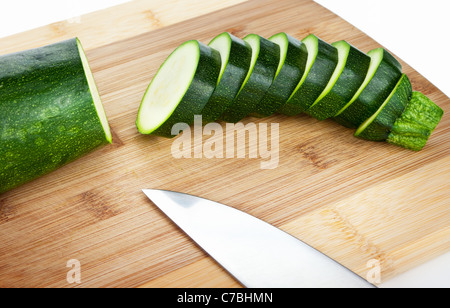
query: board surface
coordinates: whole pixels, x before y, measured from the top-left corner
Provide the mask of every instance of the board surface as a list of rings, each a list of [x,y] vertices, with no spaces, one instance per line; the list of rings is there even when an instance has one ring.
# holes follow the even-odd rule
[[[243,123],[254,123],[260,130],[264,125],[279,124],[279,160],[275,169],[261,169],[262,157],[250,158],[249,153],[258,153],[258,149],[246,143],[246,158],[173,158],[171,150],[174,139],[140,135],[135,126],[137,111],[144,92],[161,63],[182,42],[194,38],[207,43],[217,34],[227,30],[240,37],[253,32],[268,37],[282,30],[300,39],[312,32],[329,43],[344,39],[365,52],[381,46],[359,30],[314,2],[293,0],[273,1],[221,1],[223,9],[206,8],[198,11],[198,17],[185,14],[171,23],[154,24],[144,31],[139,26],[143,21],[133,15],[141,16],[133,3],[115,8],[86,17],[78,27],[33,41],[37,31],[50,31],[48,27],[0,40],[2,54],[20,47],[35,47],[71,36],[79,29],[81,42],[85,34],[87,54],[113,133],[113,144],[102,148],[50,174],[0,196],[0,287],[241,287],[238,283],[213,261],[146,198],[141,188],[158,188],[190,193],[232,206],[264,220],[307,242],[365,278],[369,269],[367,261],[375,259],[379,262],[385,280],[448,251],[450,247],[450,155],[450,99],[400,59],[404,71],[410,78],[414,89],[423,92],[444,109],[444,116],[425,148],[419,152],[412,152],[389,144],[365,141],[353,137],[353,131],[328,120],[320,122],[306,115],[291,117],[276,115],[264,119],[246,118]],[[123,24],[117,24],[116,36],[107,41],[103,35],[89,30],[89,23],[101,23],[101,19],[114,18],[125,12],[133,12]],[[81,265],[81,284],[69,284],[67,261],[77,259]],[[139,9],[156,1],[136,1]],[[162,21],[167,11],[157,13]],[[224,144],[224,151],[235,144]],[[202,145],[209,137],[204,135]],[[96,43],[95,36],[103,39]]]

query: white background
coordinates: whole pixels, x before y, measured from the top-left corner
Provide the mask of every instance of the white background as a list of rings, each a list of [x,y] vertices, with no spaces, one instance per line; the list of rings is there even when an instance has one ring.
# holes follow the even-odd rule
[[[377,0],[373,1],[363,0],[316,0],[316,2],[326,7],[367,34],[379,43],[389,49],[397,56],[410,65],[448,96],[450,96],[450,78],[448,74],[450,70],[450,35],[450,1],[446,0]]]
[[[316,2],[328,8],[370,36],[406,62],[430,81],[449,97],[450,95],[450,79],[448,75],[450,68],[450,35],[450,4],[449,0],[316,0]],[[0,6],[0,38],[54,22],[64,20],[107,7],[131,1],[132,0],[2,0]]]
[[[116,5],[122,3],[128,2],[131,0],[1,0],[0,5],[0,38],[2,37],[32,29],[52,23],[69,19],[91,12]]]
[[[326,7],[367,34],[407,63],[420,73],[448,96],[450,96],[450,4],[449,0],[316,0],[316,2]],[[0,38],[58,21],[69,19],[84,14],[129,1],[129,0],[2,0],[0,6]],[[411,286],[418,285],[427,286],[450,287],[450,252],[426,264],[399,276],[393,283],[399,283]],[[415,275],[419,275],[424,280],[418,281]]]
[[[450,97],[450,46],[450,1],[445,0],[314,0],[318,3],[329,9],[359,29],[390,50],[397,56],[406,62],[441,90],[445,94]],[[425,264],[396,277],[387,283],[385,287],[394,287],[400,285],[407,287],[450,287],[450,252],[449,252]],[[421,277],[420,281],[416,277]]]

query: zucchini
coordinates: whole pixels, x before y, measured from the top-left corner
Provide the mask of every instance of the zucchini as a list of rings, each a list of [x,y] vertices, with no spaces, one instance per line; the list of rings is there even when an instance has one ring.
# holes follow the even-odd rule
[[[192,125],[195,115],[202,115],[202,120],[206,123],[218,120],[235,123],[247,116],[265,117],[277,113],[295,115],[304,112],[319,120],[331,118],[344,126],[356,129],[354,137],[376,141],[384,141],[415,150],[421,149],[442,117],[442,110],[422,94],[413,91],[409,77],[402,73],[402,65],[384,48],[373,49],[366,54],[343,40],[329,44],[312,34],[300,41],[283,32],[273,35],[268,40],[256,34],[249,34],[241,40],[226,31],[212,39],[208,46],[196,41],[190,41],[179,46],[162,65],[149,86],[141,103],[136,124],[141,133],[172,137],[172,125],[181,122]]]
[[[227,32],[225,32],[215,37],[208,45],[220,52],[221,60],[221,70],[217,81],[217,85],[209,100],[202,111],[202,120],[204,124],[217,120],[233,101],[239,90],[248,72],[250,65],[252,50],[249,44],[241,39]]]
[[[313,34],[312,33],[301,41],[306,45],[308,53],[308,57],[304,74],[286,103],[278,110],[279,113],[287,115],[295,115],[306,111],[314,102],[324,90],[336,67],[338,62],[338,53],[336,48],[325,42]]]
[[[285,33],[281,32],[270,37],[269,40],[279,45],[280,49],[280,59],[274,81],[262,99],[257,106],[254,115],[260,117],[269,116],[276,112],[287,101],[302,77],[305,70],[308,52],[305,45],[300,41]]]
[[[338,113],[340,109],[346,105],[351,99],[363,82],[367,74],[370,63],[370,57],[345,41],[342,40],[331,44],[338,50],[338,64],[326,87],[310,108],[305,112],[318,120],[323,120],[332,117]]]
[[[77,37],[50,45],[0,57],[0,194],[50,172],[78,158],[100,146],[111,142],[111,134],[106,116],[87,59],[80,42]]]
[[[243,38],[252,48],[252,57],[249,71],[237,95],[232,103],[222,115],[221,119],[227,122],[235,123],[247,116],[256,109],[258,104],[266,93],[266,92],[272,84],[279,65],[280,55],[280,47],[276,44],[256,34],[250,34]]]
[[[414,91],[411,96],[410,100],[401,116],[396,120],[391,131],[386,140],[389,143],[415,151],[419,151],[426,145],[427,141],[443,116],[443,110],[421,92]]]
[[[136,125],[140,133],[168,137],[174,137],[171,132],[173,124],[182,123],[192,124],[194,120],[194,115],[199,115],[209,100],[216,86],[221,68],[220,52],[196,40],[191,40],[184,43],[175,49],[161,66],[145,92],[139,108]]]
[[[359,126],[354,135],[357,137],[368,140],[377,141],[385,141],[387,138],[395,122],[402,114],[411,98],[412,88],[410,81],[406,74],[402,74],[401,78],[392,92],[379,109],[370,117]]]
[[[368,73],[363,83],[354,96],[336,115],[334,119],[343,126],[351,128],[356,128],[364,122],[369,117],[376,112],[392,91],[401,77],[402,73],[402,68],[400,63],[388,52],[382,48],[377,48],[366,53],[371,57],[371,61]]]

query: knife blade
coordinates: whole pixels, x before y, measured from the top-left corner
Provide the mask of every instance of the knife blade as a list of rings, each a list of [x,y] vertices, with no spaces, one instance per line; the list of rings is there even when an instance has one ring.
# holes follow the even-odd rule
[[[375,286],[332,259],[293,236],[249,214],[223,204],[188,194],[164,190],[144,189],[143,191],[152,202],[160,209],[204,250],[244,286],[248,288],[311,288],[322,287],[371,288]]]

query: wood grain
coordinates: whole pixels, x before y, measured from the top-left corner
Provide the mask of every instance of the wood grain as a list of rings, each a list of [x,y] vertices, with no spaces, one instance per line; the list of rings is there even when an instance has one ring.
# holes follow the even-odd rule
[[[86,49],[96,48],[120,40],[156,29],[160,28],[244,2],[246,0],[191,0],[187,1],[173,0],[129,0],[131,1],[102,10],[60,21],[41,27],[1,39],[0,54],[4,54],[37,47],[78,36]]]
[[[367,272],[367,261],[371,259],[381,260],[383,279],[387,279],[450,250],[450,210],[448,206],[450,174],[450,121],[446,114],[422,152],[413,152],[384,143],[369,142],[352,137],[353,131],[327,120],[320,122],[305,115],[290,117],[275,115],[264,119],[246,118],[243,123],[279,123],[279,167],[266,170],[260,168],[261,158],[204,158],[174,159],[170,153],[173,140],[139,134],[134,124],[142,95],[159,66],[173,49],[187,39],[197,39],[207,42],[222,31],[229,31],[241,37],[253,32],[267,37],[283,30],[300,39],[312,32],[330,43],[343,39],[366,52],[380,45],[357,29],[314,2],[290,0],[278,1],[261,0],[245,2],[177,23],[142,31],[127,30],[119,39],[106,40],[100,46],[86,49],[114,136],[112,145],[100,149],[48,175],[0,196],[0,286],[31,287],[241,287],[155,207],[141,192],[141,188],[161,188],[189,193],[224,203],[253,215],[279,227],[326,253],[364,277]],[[400,60],[414,87],[427,95],[448,113],[450,109],[450,100],[407,64]],[[81,262],[82,284],[68,285],[66,263],[71,258]],[[15,38],[25,43],[28,34]]]

